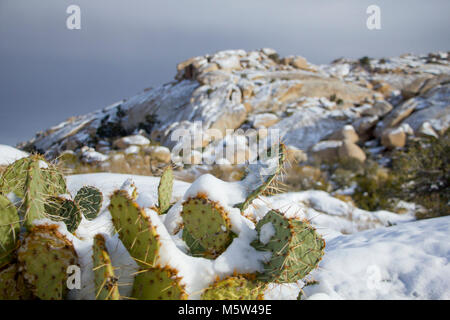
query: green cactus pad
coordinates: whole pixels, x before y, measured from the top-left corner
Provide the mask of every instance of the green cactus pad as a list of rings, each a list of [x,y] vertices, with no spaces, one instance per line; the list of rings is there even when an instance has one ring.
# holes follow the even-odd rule
[[[66,225],[69,232],[75,232],[79,225],[81,221],[81,211],[77,204],[74,201],[60,197],[50,197],[45,204],[45,212],[54,220],[63,221]]]
[[[38,155],[31,155],[30,157],[21,159],[8,166],[0,182],[0,191],[4,196],[12,192],[22,200],[20,205],[19,212],[23,218],[24,224],[27,229],[31,229],[33,220],[38,219],[46,218],[44,204],[48,197],[66,193],[67,190],[64,176],[54,167],[45,162],[44,158]]]
[[[96,296],[96,300],[119,300],[120,296],[118,288],[117,279],[114,273],[114,270],[107,250],[105,244],[105,239],[101,234],[97,234],[94,239],[93,254],[93,268],[95,280]]]
[[[182,232],[182,238],[188,247],[191,255],[194,256],[204,256],[205,252],[206,252],[205,248],[202,247],[199,241],[199,240],[194,239],[187,229],[185,227]]]
[[[7,266],[0,270],[0,300],[26,300],[31,299],[31,292],[26,288],[23,277],[18,270],[18,265],[14,263]]]
[[[167,211],[170,207],[170,202],[172,197],[173,181],[173,171],[172,169],[169,165],[164,171],[161,177],[160,182],[158,188],[158,197],[159,209],[159,213],[162,214],[166,213]]]
[[[197,197],[186,200],[183,204],[183,209],[181,213],[184,223],[184,227],[186,231],[184,239],[186,240],[186,234],[190,235],[201,247],[205,248],[204,256],[211,258],[216,257],[222,253],[232,241],[233,235],[231,231],[231,223],[224,208],[219,203],[209,200],[205,195],[199,194]]]
[[[14,252],[17,247],[20,229],[20,219],[16,209],[14,205],[4,196],[0,195],[0,268],[11,261]]]
[[[184,287],[181,283],[176,271],[169,268],[159,268],[157,267],[148,269],[142,270],[137,274],[134,281],[132,297],[141,300],[187,300],[187,295]]]
[[[41,170],[42,179],[41,181],[44,186],[45,194],[52,195],[66,194],[67,190],[65,179],[62,173],[58,171],[55,167],[46,163],[44,158],[38,155],[32,155],[27,158],[20,159],[8,166],[4,172],[0,181],[0,193],[6,195],[12,192],[18,197],[24,199],[27,189],[27,185],[29,182],[29,175],[31,167],[32,168]],[[45,164],[45,168],[41,168],[41,164]]]
[[[286,157],[286,152],[284,144],[280,144],[277,155],[278,159],[277,165],[272,168],[266,168],[264,164],[265,163],[250,165],[247,168],[247,173],[244,179],[238,183],[247,191],[247,196],[244,202],[234,205],[242,211],[246,210],[253,200],[262,195],[273,185],[277,178],[281,173],[283,169]]]
[[[31,158],[22,158],[9,165],[5,170],[2,176],[0,183],[0,191],[4,196],[12,192],[19,198],[24,198],[25,190],[25,186],[27,179],[28,173],[28,169],[31,162]]]
[[[80,207],[81,211],[87,220],[91,220],[95,219],[98,215],[100,211],[103,201],[103,196],[99,189],[95,187],[91,186],[83,186],[78,192],[74,200],[78,205]]]
[[[121,240],[131,255],[141,267],[145,268],[154,267],[155,263],[158,258],[159,250],[161,244],[155,226],[153,226],[150,220],[143,210],[129,197],[126,191],[122,190],[117,190],[111,197],[109,208],[112,218],[113,223],[118,233]]]
[[[294,219],[287,219],[282,214],[275,210],[271,210],[260,220],[256,226],[259,240],[261,235],[261,230],[264,225],[271,223],[275,233],[265,244],[258,240],[251,244],[258,250],[272,252],[272,256],[269,262],[264,265],[264,272],[258,276],[258,280],[280,283],[288,283],[295,282],[302,279],[310,272],[317,267],[324,253],[325,242],[310,224],[306,222]]]
[[[264,292],[266,285],[260,282],[254,280],[250,280],[243,276],[233,276],[220,281],[220,280],[214,283],[208,288],[204,291],[201,297],[202,300],[264,300]]]
[[[39,225],[32,228],[24,240],[23,244],[18,251],[18,260],[20,267],[20,271],[23,273],[25,281],[35,297],[44,300],[57,300],[64,299],[67,293],[67,268],[72,265],[77,265],[77,255],[71,242],[63,235],[58,230],[58,225]]]

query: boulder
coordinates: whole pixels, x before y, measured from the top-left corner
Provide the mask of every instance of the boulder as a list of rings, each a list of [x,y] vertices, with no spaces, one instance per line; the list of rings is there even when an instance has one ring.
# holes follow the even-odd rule
[[[422,137],[432,137],[439,138],[439,136],[433,128],[429,122],[424,122],[420,127],[417,132],[416,135]]]
[[[389,102],[382,100],[380,101],[376,101],[372,108],[368,108],[362,111],[362,116],[376,116],[381,117],[385,115],[390,112],[393,108],[393,107]]]
[[[269,113],[265,113],[261,114],[257,114],[254,119],[253,123],[253,127],[258,129],[261,128],[266,128],[271,126],[275,124],[279,121],[279,119],[275,114]]]
[[[341,147],[343,143],[342,141],[334,140],[323,140],[325,141],[321,141],[313,146],[311,150],[315,160],[322,162],[324,162],[335,161],[339,159],[338,149]]]
[[[345,160],[354,159],[363,162],[366,160],[366,156],[364,152],[359,146],[352,142],[348,140],[344,140],[342,144],[338,149],[338,155],[340,160]]]
[[[328,137],[328,140],[342,140],[340,141],[346,140],[355,143],[359,140],[359,137],[354,128],[352,125],[345,125],[345,126],[337,130]]]
[[[389,129],[385,130],[382,135],[381,141],[382,145],[389,149],[392,149],[398,147],[403,147],[406,143],[406,134],[403,128],[401,127],[397,127],[399,128]]]
[[[165,163],[169,163],[171,160],[171,154],[170,150],[166,147],[162,146],[154,146],[149,148],[148,148],[144,151],[147,153],[151,156],[151,158],[155,159],[160,162]]]

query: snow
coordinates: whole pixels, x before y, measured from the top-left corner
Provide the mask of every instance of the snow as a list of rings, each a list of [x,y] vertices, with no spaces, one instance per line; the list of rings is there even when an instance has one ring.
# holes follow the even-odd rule
[[[73,299],[95,299],[92,281],[92,238],[99,232],[104,234],[112,262],[119,277],[119,288],[121,295],[130,297],[133,279],[138,267],[124,247],[114,230],[107,207],[111,193],[120,187],[132,193],[136,186],[138,194],[137,202],[145,211],[160,236],[162,247],[157,263],[176,269],[191,299],[199,299],[203,289],[209,286],[217,277],[221,279],[234,273],[250,273],[262,270],[263,262],[270,258],[270,252],[258,252],[249,244],[257,238],[254,221],[258,221],[271,209],[279,209],[286,217],[310,220],[327,241],[326,252],[320,267],[304,280],[317,280],[318,284],[305,286],[304,282],[279,285],[270,284],[265,293],[265,299],[296,299],[302,288],[302,298],[315,299],[449,299],[450,283],[449,272],[450,242],[448,236],[450,228],[450,217],[415,222],[412,213],[398,214],[385,211],[370,212],[359,209],[322,191],[308,191],[282,194],[269,197],[260,197],[245,211],[245,217],[233,205],[242,201],[245,194],[238,182],[225,182],[208,174],[202,176],[192,184],[174,181],[174,204],[167,214],[161,216],[151,209],[157,202],[157,188],[160,178],[118,174],[99,173],[68,176],[68,188],[73,195],[82,185],[93,185],[101,189],[105,196],[101,215],[92,221],[83,220],[76,233],[78,238],[65,232],[74,245],[79,256],[82,273],[82,290],[73,290],[69,297]],[[233,231],[237,236],[224,253],[214,260],[189,256],[180,232],[182,201],[203,192],[213,201],[218,201],[228,213]],[[261,227],[260,240],[265,244],[274,234],[273,226],[269,223]]]
[[[276,232],[274,227],[272,223],[270,221],[262,226],[260,231],[260,235],[259,239],[262,244],[267,244],[270,240],[275,234]]]
[[[28,156],[28,153],[22,151],[7,145],[4,145],[0,144],[0,166],[6,166],[14,162],[15,161]]]
[[[304,291],[307,298],[348,299],[450,299],[450,240],[449,236],[450,226],[450,217],[443,217],[407,223],[396,226],[361,232],[351,235],[344,235],[327,242],[324,258],[318,270],[314,271],[311,276],[320,284],[304,287]]]
[[[140,148],[139,147],[135,145],[132,145],[130,146],[124,150],[124,153],[128,155],[133,154],[138,154],[140,150]]]
[[[141,135],[131,135],[133,136],[129,136],[122,138],[123,142],[127,145],[132,146],[142,146],[150,144],[150,140],[145,137]]]

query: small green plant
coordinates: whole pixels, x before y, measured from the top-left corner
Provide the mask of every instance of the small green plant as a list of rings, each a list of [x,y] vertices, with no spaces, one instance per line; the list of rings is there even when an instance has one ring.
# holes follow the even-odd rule
[[[419,204],[428,209],[426,213],[421,213],[417,218],[426,218],[450,215],[450,206],[449,208],[450,197],[450,128],[438,139],[433,137],[427,138],[422,138],[410,141],[405,150],[398,150],[393,156],[393,170],[396,174],[398,182],[402,186],[399,195],[405,199]]]

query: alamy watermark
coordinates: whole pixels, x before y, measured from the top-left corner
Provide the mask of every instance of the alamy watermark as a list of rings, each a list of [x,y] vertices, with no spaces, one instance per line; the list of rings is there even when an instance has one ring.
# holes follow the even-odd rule
[[[66,9],[66,13],[70,15],[66,18],[66,25],[67,29],[72,30],[80,30],[81,28],[81,8],[77,5],[71,5]]]
[[[381,28],[381,10],[379,6],[377,5],[370,5],[369,7],[368,5],[366,12],[369,16],[366,21],[366,25],[369,30],[380,30]]]

